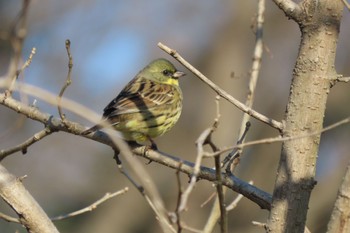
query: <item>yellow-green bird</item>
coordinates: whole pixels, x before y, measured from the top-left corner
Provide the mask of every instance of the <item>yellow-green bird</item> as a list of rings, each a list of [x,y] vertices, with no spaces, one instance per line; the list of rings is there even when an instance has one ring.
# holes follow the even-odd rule
[[[115,99],[114,99],[104,108],[103,119],[108,121],[117,131],[121,132],[126,141],[134,141],[141,143],[149,140],[152,144],[152,148],[157,148],[152,138],[160,136],[170,130],[176,123],[181,115],[182,105],[182,93],[180,88],[178,79],[186,74],[177,70],[172,63],[165,59],[158,59],[153,61],[137,74],[124,88]],[[84,135],[94,132],[101,128],[100,124],[93,127],[83,132]]]

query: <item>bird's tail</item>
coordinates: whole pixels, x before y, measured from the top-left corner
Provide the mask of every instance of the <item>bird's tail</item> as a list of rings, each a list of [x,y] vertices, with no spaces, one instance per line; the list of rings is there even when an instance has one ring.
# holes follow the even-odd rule
[[[81,135],[87,135],[96,131],[102,128],[102,126],[100,125],[96,125],[82,132]]]

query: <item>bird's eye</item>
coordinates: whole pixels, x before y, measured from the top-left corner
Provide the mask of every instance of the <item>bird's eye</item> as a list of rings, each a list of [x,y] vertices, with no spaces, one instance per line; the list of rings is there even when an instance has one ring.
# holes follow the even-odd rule
[[[166,76],[172,76],[172,72],[168,70],[163,70],[162,73]]]

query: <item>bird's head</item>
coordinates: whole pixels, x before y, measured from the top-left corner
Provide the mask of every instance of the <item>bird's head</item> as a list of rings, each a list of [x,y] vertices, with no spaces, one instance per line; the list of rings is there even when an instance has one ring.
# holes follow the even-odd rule
[[[169,61],[165,59],[158,59],[153,61],[140,72],[145,75],[145,77],[157,82],[164,84],[172,85],[177,86],[179,85],[178,80],[181,77],[185,75],[185,73],[181,71],[177,71],[174,65]]]

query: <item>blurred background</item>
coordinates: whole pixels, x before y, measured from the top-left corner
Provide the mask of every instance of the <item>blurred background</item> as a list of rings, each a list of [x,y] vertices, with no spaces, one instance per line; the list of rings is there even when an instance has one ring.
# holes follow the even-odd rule
[[[252,28],[257,10],[257,0],[215,1],[181,1],[160,0],[144,1],[78,0],[74,1],[32,0],[29,11],[28,27],[29,31],[24,45],[23,58],[27,58],[34,46],[37,50],[32,63],[21,78],[24,82],[31,83],[55,93],[59,92],[66,79],[68,61],[65,48],[65,40],[70,38],[74,64],[72,77],[73,82],[64,95],[101,113],[106,104],[115,97],[128,81],[153,59],[164,57],[174,62],[178,69],[189,73],[181,82],[184,98],[184,106],[181,118],[175,128],[156,141],[160,150],[193,162],[196,154],[195,141],[202,131],[211,125],[216,115],[215,93],[172,58],[157,47],[157,43],[161,42],[175,49],[185,58],[217,84],[236,98],[244,102],[247,92],[247,84],[252,60],[255,38]],[[25,186],[50,216],[68,213],[87,206],[107,193],[127,187],[131,187],[128,193],[110,200],[91,212],[55,223],[60,232],[108,233],[117,232],[129,233],[162,232],[153,212],[144,199],[118,171],[110,148],[83,138],[59,132],[48,137],[30,147],[26,155],[17,153],[3,160],[4,167],[17,176],[28,175],[24,182]],[[260,76],[258,81],[254,109],[276,120],[283,118],[288,97],[292,71],[298,51],[300,33],[296,24],[288,19],[271,1],[266,1],[264,33],[265,48]],[[317,167],[317,184],[312,194],[307,225],[312,232],[324,232],[349,158],[350,125],[346,125],[326,133],[322,136]],[[262,145],[246,148],[235,175],[246,181],[253,180],[256,186],[271,193],[273,189],[281,143]],[[27,119],[0,105],[0,149],[5,149],[20,143],[43,128],[41,124]],[[251,224],[251,220],[265,222],[269,212],[244,198],[235,209],[228,214],[230,232],[265,232]],[[199,207],[214,191],[212,184],[206,181],[199,181],[189,200],[188,211],[181,216],[190,227],[202,229],[209,215],[212,202],[203,207]],[[0,5],[0,65],[1,77],[6,74],[11,54],[11,47],[6,35],[21,7],[22,0],[9,1],[1,0]],[[233,145],[237,139],[242,113],[224,100],[220,100],[221,117],[219,127],[212,139],[220,146]],[[156,183],[167,209],[175,211],[178,190],[175,171],[152,162],[145,167]],[[349,84],[339,83],[330,92],[325,120],[326,126],[350,115],[348,104],[350,100]],[[338,73],[349,76],[350,43],[350,21],[349,12],[345,10],[338,45],[336,66]],[[246,140],[252,140],[275,136],[279,133],[252,119],[252,126]],[[21,226],[0,220],[1,232],[26,232]],[[57,109],[39,100],[35,105],[43,111],[58,116]],[[88,126],[92,124],[68,112],[67,117]],[[4,202],[0,200],[0,212],[15,215]],[[229,190],[226,198],[228,203],[238,195]],[[189,179],[182,174],[182,183],[185,188]],[[204,160],[206,166],[213,167],[213,160]],[[28,96],[28,104],[33,103],[34,99]],[[144,164],[149,161],[139,158]]]

